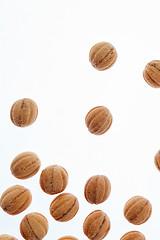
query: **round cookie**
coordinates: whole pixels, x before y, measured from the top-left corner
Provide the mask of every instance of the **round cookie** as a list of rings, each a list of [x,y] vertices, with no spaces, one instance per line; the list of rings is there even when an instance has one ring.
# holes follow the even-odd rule
[[[91,49],[89,53],[89,60],[94,68],[95,68],[100,71],[105,70],[111,67],[115,62],[117,58],[117,53],[115,47],[111,44],[107,42],[100,42],[96,44],[95,44]]]
[[[30,190],[25,188],[25,187],[19,185],[15,185],[7,189],[2,195],[0,199],[0,205],[3,210],[7,213],[11,215],[16,215],[22,212],[26,209],[28,208],[31,203],[32,199],[32,196]]]
[[[70,236],[65,236],[58,239],[59,240],[79,240],[77,238]]]
[[[154,161],[155,165],[160,172],[160,149],[156,154],[154,158]]]
[[[144,72],[143,70],[143,75],[144,79],[151,87],[155,88],[159,88],[160,86],[160,60],[154,60],[150,62],[145,66]]]
[[[145,236],[140,232],[138,231],[133,231],[129,232],[123,235],[120,240],[146,240]]]
[[[39,240],[43,239],[46,235],[48,231],[48,222],[46,218],[41,214],[36,212],[32,213],[30,213],[25,216],[22,220],[20,224],[20,231],[23,238],[27,240]]]
[[[18,239],[14,237],[6,234],[2,234],[1,236],[0,234],[0,240],[16,240]]]
[[[84,194],[87,201],[92,204],[99,204],[104,202],[109,197],[111,190],[111,185],[109,180],[106,176],[102,175],[95,175],[88,179],[88,181],[86,183],[84,191]]]
[[[131,223],[135,225],[139,225],[144,223],[150,218],[152,211],[152,206],[150,202],[145,198],[140,196],[137,196],[133,197],[127,201],[124,207],[124,215],[127,220]]]
[[[85,122],[88,129],[90,133],[97,135],[101,135],[105,133],[110,127],[112,123],[112,116],[110,112],[106,107],[102,106],[98,106],[90,110],[87,114],[85,118]]]
[[[90,239],[98,240],[102,240],[108,233],[110,229],[110,221],[108,217],[104,212],[100,210],[96,210],[88,215],[85,220],[83,224],[83,231],[86,236]]]
[[[17,101],[12,105],[10,112],[10,117],[13,124],[19,127],[26,127],[32,125],[35,121],[37,117],[38,113],[38,108],[35,102],[32,100],[28,98],[24,98]]]
[[[52,195],[54,194],[61,193],[66,187],[68,183],[68,174],[66,170],[62,167],[57,165],[53,165],[49,166],[43,170],[40,176],[40,185],[43,191],[48,194]]]
[[[11,164],[10,168],[11,172],[16,178],[21,179],[27,179],[33,176],[39,171],[41,163],[38,157],[35,153],[31,152],[23,152],[15,157]]]
[[[50,205],[50,213],[53,218],[57,221],[64,222],[66,222],[70,220],[77,214],[79,207],[79,203],[77,198],[73,195],[69,193],[65,193],[61,194],[54,199]]]

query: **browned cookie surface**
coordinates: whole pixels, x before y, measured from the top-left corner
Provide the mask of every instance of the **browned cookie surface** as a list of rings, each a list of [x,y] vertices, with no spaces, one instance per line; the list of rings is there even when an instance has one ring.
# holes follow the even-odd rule
[[[154,158],[154,162],[158,170],[160,171],[160,149],[156,154]]]
[[[70,236],[65,236],[58,239],[59,240],[79,240],[77,238]]]
[[[84,233],[89,239],[94,240],[102,240],[108,233],[110,229],[110,221],[108,217],[104,212],[100,210],[96,210],[88,215],[85,220],[83,224],[83,229]]]
[[[31,177],[35,175],[38,171],[40,167],[41,163],[38,157],[35,153],[31,152],[23,152],[15,157],[11,164],[10,169],[12,173],[16,178],[21,179],[26,179]]]
[[[63,193],[56,197],[52,202],[50,206],[50,213],[53,218],[57,221],[64,222],[66,222],[70,220],[75,216],[78,211],[79,207],[79,203],[77,198],[72,194],[68,193]]]
[[[20,213],[24,211],[24,210],[28,208],[31,203],[32,199],[32,196],[30,190],[25,188],[25,187],[19,185],[15,185],[7,189],[2,195],[0,201],[0,205],[3,210],[7,213],[11,215],[15,215]]]
[[[124,215],[127,220],[131,223],[137,225],[139,225],[145,223],[150,217],[152,210],[152,206],[150,202],[146,198],[139,196],[135,196],[128,200],[124,207]]]
[[[89,60],[94,68],[95,68],[100,71],[105,70],[111,67],[115,62],[117,58],[117,54],[116,50],[113,45],[107,42],[100,42],[96,44],[91,48],[89,55]]]
[[[10,112],[10,117],[14,125],[18,126],[19,127],[25,127],[29,126],[34,123],[37,117],[38,113],[38,108],[35,102],[32,100],[28,98],[24,98],[17,101],[12,105]]]
[[[160,86],[160,60],[154,60],[150,62],[146,65],[146,66],[143,72],[143,76],[145,81],[152,87],[155,88],[159,88]]]
[[[49,166],[43,170],[40,176],[40,185],[43,191],[48,194],[52,195],[53,194],[61,193],[66,187],[68,183],[68,174],[66,170],[62,167],[57,165],[53,165]]]
[[[102,175],[95,175],[88,179],[88,181],[86,183],[84,191],[84,194],[87,201],[92,204],[99,204],[104,202],[109,197],[111,190],[111,185],[109,180],[106,176]]]
[[[14,237],[6,234],[2,234],[1,236],[0,234],[0,240],[16,240],[18,239]]]
[[[120,240],[146,240],[145,236],[140,232],[138,231],[133,231],[129,232],[123,235]]]
[[[25,216],[22,220],[20,224],[20,229],[21,235],[22,235],[24,239],[29,240],[39,240],[43,239],[46,235],[48,231],[48,222],[46,218],[41,214],[36,212],[32,213],[30,213]]]
[[[110,127],[112,123],[112,116],[110,112],[106,107],[102,106],[98,106],[90,110],[87,114],[85,118],[85,122],[88,129],[90,133],[97,135],[101,135],[105,133]]]

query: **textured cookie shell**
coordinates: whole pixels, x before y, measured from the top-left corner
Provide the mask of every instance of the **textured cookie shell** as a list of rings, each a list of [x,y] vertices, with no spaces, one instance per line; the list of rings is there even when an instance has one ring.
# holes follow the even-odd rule
[[[110,229],[110,221],[108,217],[104,212],[100,210],[96,210],[88,215],[85,220],[83,224],[83,230],[84,234],[90,239],[93,240],[100,240],[104,238],[108,233]]]
[[[25,216],[22,220],[20,224],[20,231],[23,238],[27,240],[39,240],[43,239],[46,235],[48,231],[48,223],[47,219],[41,214],[36,212],[34,213],[30,213]]]
[[[110,112],[106,107],[102,106],[98,106],[90,110],[87,114],[85,120],[86,125],[90,133],[97,135],[101,135],[105,133],[110,127],[112,123],[112,116]]]
[[[58,239],[59,240],[79,240],[77,238],[70,236],[65,236]]]
[[[57,165],[53,165],[49,166],[43,170],[40,176],[40,185],[43,191],[48,194],[52,195],[54,194],[61,193],[66,187],[68,183],[68,174],[66,170],[62,167]]]
[[[64,222],[66,222],[70,220],[75,216],[78,211],[79,207],[79,203],[77,198],[73,195],[69,193],[63,193],[56,197],[52,202],[50,206],[50,213],[53,218],[57,221]]]
[[[21,179],[25,179],[29,178],[33,176],[37,173],[40,168],[41,163],[38,157],[35,153],[31,152],[23,152],[15,157],[11,164],[10,168],[11,172],[16,178]]]
[[[156,154],[154,158],[154,162],[158,170],[160,171],[160,149]]]
[[[20,213],[24,211],[24,210],[28,208],[31,203],[32,199],[32,196],[30,190],[25,188],[25,187],[19,185],[15,185],[7,189],[2,195],[0,201],[0,205],[3,210],[7,213],[11,215],[15,215]]]
[[[92,204],[99,204],[104,202],[109,197],[111,190],[111,185],[109,180],[106,176],[102,175],[95,175],[88,179],[88,181],[86,183],[84,191],[84,194],[87,201]]]
[[[129,232],[123,235],[120,240],[146,240],[145,236],[140,232],[138,231],[133,231]]]
[[[117,53],[115,47],[111,44],[107,42],[100,42],[96,44],[95,44],[91,49],[89,53],[89,60],[94,68],[95,68],[100,71],[105,70],[111,67],[115,62],[117,58]]]
[[[128,200],[124,207],[124,215],[127,220],[131,223],[135,225],[139,225],[144,223],[150,218],[152,210],[152,206],[150,202],[146,198],[139,196],[135,196]]]
[[[144,79],[151,87],[156,88],[160,88],[160,60],[154,60],[150,62],[146,65],[146,66],[143,72],[143,75]]]
[[[35,102],[32,100],[28,98],[24,98],[17,101],[12,105],[10,113],[10,117],[14,125],[18,126],[19,127],[25,127],[29,126],[34,123],[37,117],[38,113],[38,108]]]
[[[2,234],[1,236],[0,234],[0,240],[16,240],[18,239],[14,237],[6,234]]]

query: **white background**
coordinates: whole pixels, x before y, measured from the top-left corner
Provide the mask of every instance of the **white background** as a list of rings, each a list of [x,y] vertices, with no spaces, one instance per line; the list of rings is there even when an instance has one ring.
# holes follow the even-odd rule
[[[31,190],[33,198],[32,203],[28,209],[16,216],[11,216],[0,210],[0,234],[5,233],[22,239],[19,230],[20,221],[29,212],[36,211],[45,215],[49,222],[49,230],[45,239],[56,240],[65,235],[73,235],[80,240],[88,238],[83,234],[82,224],[88,213],[100,208],[109,216],[111,223],[111,230],[105,239],[112,240],[120,239],[122,235],[128,231],[135,230],[141,231],[148,239],[159,239],[160,215],[160,174],[154,164],[154,156],[160,148],[160,89],[153,89],[143,80],[143,69],[150,60],[160,59],[159,0],[147,1],[109,0],[91,1],[62,0],[58,1],[50,0],[0,0],[0,7],[0,143],[0,195],[9,187],[16,184],[23,185]],[[69,175],[69,183],[65,191],[73,194],[78,197],[80,206],[79,212],[72,220],[66,223],[57,222],[49,215],[49,206],[54,197],[43,193],[39,184],[39,177],[42,170],[50,164],[59,164],[67,170]],[[10,119],[10,109],[15,100],[27,97],[36,101],[39,111],[38,118],[32,126],[25,128],[19,128],[13,125]],[[27,180],[18,180],[11,175],[10,165],[14,157],[24,151],[33,151],[38,155],[42,163],[40,171],[33,177]],[[123,207],[127,200],[136,195],[140,195],[150,200],[153,207],[151,218],[143,225],[135,226],[126,221],[123,215]],[[106,202],[97,206],[89,204],[84,197],[84,186],[88,178],[96,174],[104,174],[110,179],[112,188],[110,196]],[[93,68],[88,60],[89,50],[96,43],[102,41],[110,42],[117,49],[118,57],[113,67],[105,71],[100,72]],[[98,105],[106,106],[111,112],[113,116],[113,123],[108,132],[101,136],[96,136],[89,133],[85,125],[85,116],[90,109]]]

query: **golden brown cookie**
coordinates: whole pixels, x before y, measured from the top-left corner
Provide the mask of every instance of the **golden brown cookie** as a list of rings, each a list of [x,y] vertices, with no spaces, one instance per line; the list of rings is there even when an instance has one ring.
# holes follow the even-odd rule
[[[53,165],[49,166],[43,170],[40,176],[40,185],[43,191],[48,194],[52,195],[54,194],[61,193],[66,187],[68,183],[68,174],[66,170],[62,167],[57,165]]]
[[[154,158],[154,162],[158,170],[160,171],[160,149],[156,154]]]
[[[10,169],[12,173],[16,178],[21,179],[25,179],[29,178],[33,176],[37,173],[40,168],[41,163],[38,157],[35,153],[31,152],[23,152],[15,157],[11,164]]]
[[[110,229],[110,221],[108,217],[104,212],[100,210],[96,210],[88,215],[85,220],[83,224],[83,229],[84,233],[89,239],[93,240],[100,240],[104,238],[108,233]]]
[[[57,221],[64,222],[66,222],[70,220],[75,216],[78,211],[79,207],[79,203],[77,198],[73,195],[69,193],[64,193],[62,194],[61,194],[54,199],[50,205],[50,213],[53,218]]]
[[[17,101],[12,105],[10,112],[10,117],[14,125],[18,126],[19,127],[25,127],[29,126],[34,123],[37,117],[38,113],[38,108],[35,102],[32,100],[28,98],[24,98]]]
[[[154,60],[150,62],[146,65],[146,66],[143,72],[143,76],[145,81],[152,87],[155,88],[159,88],[160,86],[160,60]]]
[[[41,214],[36,212],[32,213],[30,213],[25,216],[22,220],[20,224],[20,231],[23,238],[27,240],[39,240],[43,239],[46,235],[48,231],[48,222],[46,218]]]
[[[146,240],[145,236],[140,232],[138,231],[133,231],[129,232],[123,235],[120,240]]]
[[[11,215],[15,215],[20,213],[24,211],[24,210],[28,208],[31,203],[32,199],[32,196],[30,190],[25,188],[25,187],[19,185],[15,185],[7,189],[2,195],[0,201],[0,205],[3,210],[7,213]]]
[[[14,237],[6,234],[2,234],[1,236],[0,234],[0,240],[16,240],[18,239]]]
[[[104,202],[109,197],[111,190],[111,185],[109,180],[106,176],[102,175],[95,175],[88,179],[88,181],[86,183],[84,191],[84,194],[87,201],[92,204],[99,204]]]
[[[111,67],[115,62],[117,58],[117,54],[116,50],[113,45],[107,42],[100,42],[96,44],[91,48],[91,49],[89,53],[89,60],[94,68],[95,68],[100,71],[105,70]]]
[[[100,135],[105,133],[110,127],[112,123],[112,116],[110,112],[106,107],[102,106],[98,106],[90,110],[86,116],[85,121],[87,127],[90,133],[97,135]]]
[[[146,198],[139,196],[135,196],[128,200],[124,207],[124,215],[127,220],[131,223],[137,225],[143,224],[144,223],[150,218],[152,210],[152,206],[150,202]]]
[[[79,240],[77,238],[70,236],[65,236],[58,239],[59,240]]]

